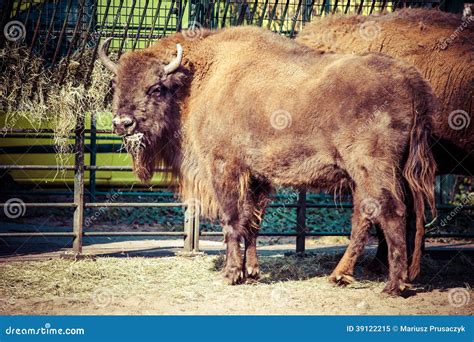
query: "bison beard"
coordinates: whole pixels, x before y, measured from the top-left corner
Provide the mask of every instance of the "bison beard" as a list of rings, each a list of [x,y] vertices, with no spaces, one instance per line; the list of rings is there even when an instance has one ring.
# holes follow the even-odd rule
[[[149,181],[152,177],[160,155],[157,152],[160,146],[157,144],[156,139],[147,135],[140,134],[136,134],[129,137],[124,138],[124,144],[127,151],[132,157],[134,172],[141,181],[145,182]]]
[[[155,45],[143,50],[124,54],[116,66],[102,52],[101,57],[109,69],[116,72],[116,91],[114,95],[114,112],[119,121],[126,117],[127,126],[119,128],[125,139],[139,133],[144,135],[143,148],[134,158],[134,168],[141,180],[150,180],[156,162],[164,161],[179,179],[182,198],[200,204],[203,215],[221,220],[227,245],[227,257],[224,271],[225,279],[232,284],[241,283],[248,277],[258,277],[259,271],[256,250],[256,237],[273,185],[335,190],[344,185],[353,190],[354,205],[351,241],[342,259],[330,277],[335,283],[344,284],[351,280],[355,263],[367,240],[370,224],[379,224],[388,241],[390,274],[385,291],[392,294],[400,294],[409,278],[408,273],[405,236],[404,182],[412,194],[417,220],[418,237],[423,234],[424,198],[433,209],[433,186],[435,167],[428,143],[434,99],[429,86],[415,69],[381,55],[371,54],[360,56],[318,54],[285,38],[257,28],[243,27],[213,32],[203,31],[200,38],[192,41],[179,34],[162,39]],[[418,271],[417,265],[412,265],[409,272],[412,278]],[[275,115],[286,115],[285,120],[275,119]],[[239,247],[243,240],[245,247],[243,255]],[[181,43],[185,52],[181,60],[180,52]],[[178,45],[178,57],[172,56]]]

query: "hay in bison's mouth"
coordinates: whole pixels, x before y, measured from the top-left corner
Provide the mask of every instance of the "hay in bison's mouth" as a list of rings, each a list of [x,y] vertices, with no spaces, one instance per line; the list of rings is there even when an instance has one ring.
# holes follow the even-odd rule
[[[144,146],[144,134],[139,132],[133,134],[124,136],[123,139],[123,143],[126,150],[129,153],[133,156],[138,156],[140,151]]]

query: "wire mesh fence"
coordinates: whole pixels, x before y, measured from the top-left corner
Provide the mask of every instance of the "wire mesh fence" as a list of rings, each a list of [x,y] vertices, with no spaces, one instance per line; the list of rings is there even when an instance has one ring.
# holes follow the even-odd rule
[[[74,55],[82,57],[88,48],[94,51],[88,58],[95,59],[97,55],[97,46],[101,37],[116,37],[111,48],[118,50],[118,56],[125,51],[149,46],[154,40],[182,29],[199,27],[216,28],[240,25],[256,25],[293,37],[311,17],[341,13],[369,14],[392,11],[397,8],[410,6],[437,7],[440,0],[419,1],[357,0],[252,0],[247,1],[237,0],[155,0],[31,0],[4,0],[3,5],[2,31],[23,35],[21,41],[30,47],[30,52],[39,56],[52,66],[62,59],[70,59]],[[2,35],[0,43],[5,44],[6,39]]]

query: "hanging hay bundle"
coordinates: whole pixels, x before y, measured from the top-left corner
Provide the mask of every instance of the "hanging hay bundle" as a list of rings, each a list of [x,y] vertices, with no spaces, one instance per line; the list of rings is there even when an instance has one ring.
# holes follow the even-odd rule
[[[70,133],[76,126],[77,120],[88,113],[99,112],[110,112],[110,83],[113,76],[99,61],[95,61],[90,79],[86,79],[92,54],[92,50],[86,50],[80,55],[73,55],[68,59],[64,59],[55,65],[48,65],[44,60],[31,54],[28,47],[12,44],[0,49],[0,114],[5,116],[4,124],[7,129],[19,126],[19,120],[23,123],[26,119],[30,126],[37,129],[47,127],[51,127],[54,131],[54,142],[60,164],[64,164],[66,160],[66,155],[72,152],[69,139]]]

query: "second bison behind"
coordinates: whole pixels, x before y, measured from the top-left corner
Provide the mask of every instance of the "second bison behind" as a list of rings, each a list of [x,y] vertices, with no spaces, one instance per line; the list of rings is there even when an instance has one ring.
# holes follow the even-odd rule
[[[332,281],[343,283],[351,278],[355,262],[366,244],[370,224],[380,224],[388,241],[390,272],[386,292],[398,295],[409,279],[405,238],[405,196],[413,197],[419,233],[423,230],[424,198],[433,206],[433,185],[435,167],[428,143],[434,99],[429,86],[414,68],[382,55],[321,55],[288,39],[258,28],[243,27],[214,31],[203,31],[199,39],[191,40],[178,33],[163,39],[147,49],[124,54],[116,65],[101,50],[101,58],[105,65],[116,74],[113,105],[115,130],[130,145],[136,174],[144,183],[152,177],[155,167],[164,161],[180,180],[180,192],[184,200],[200,203],[202,215],[221,220],[227,245],[227,256],[224,276],[229,283],[240,283],[247,277],[257,277],[259,272],[256,250],[256,239],[260,223],[273,186],[307,187],[334,191],[341,188],[351,188],[354,200],[351,241],[343,258],[331,276]],[[411,265],[410,278],[418,272],[417,265]],[[243,255],[239,246],[242,240],[246,246]]]

